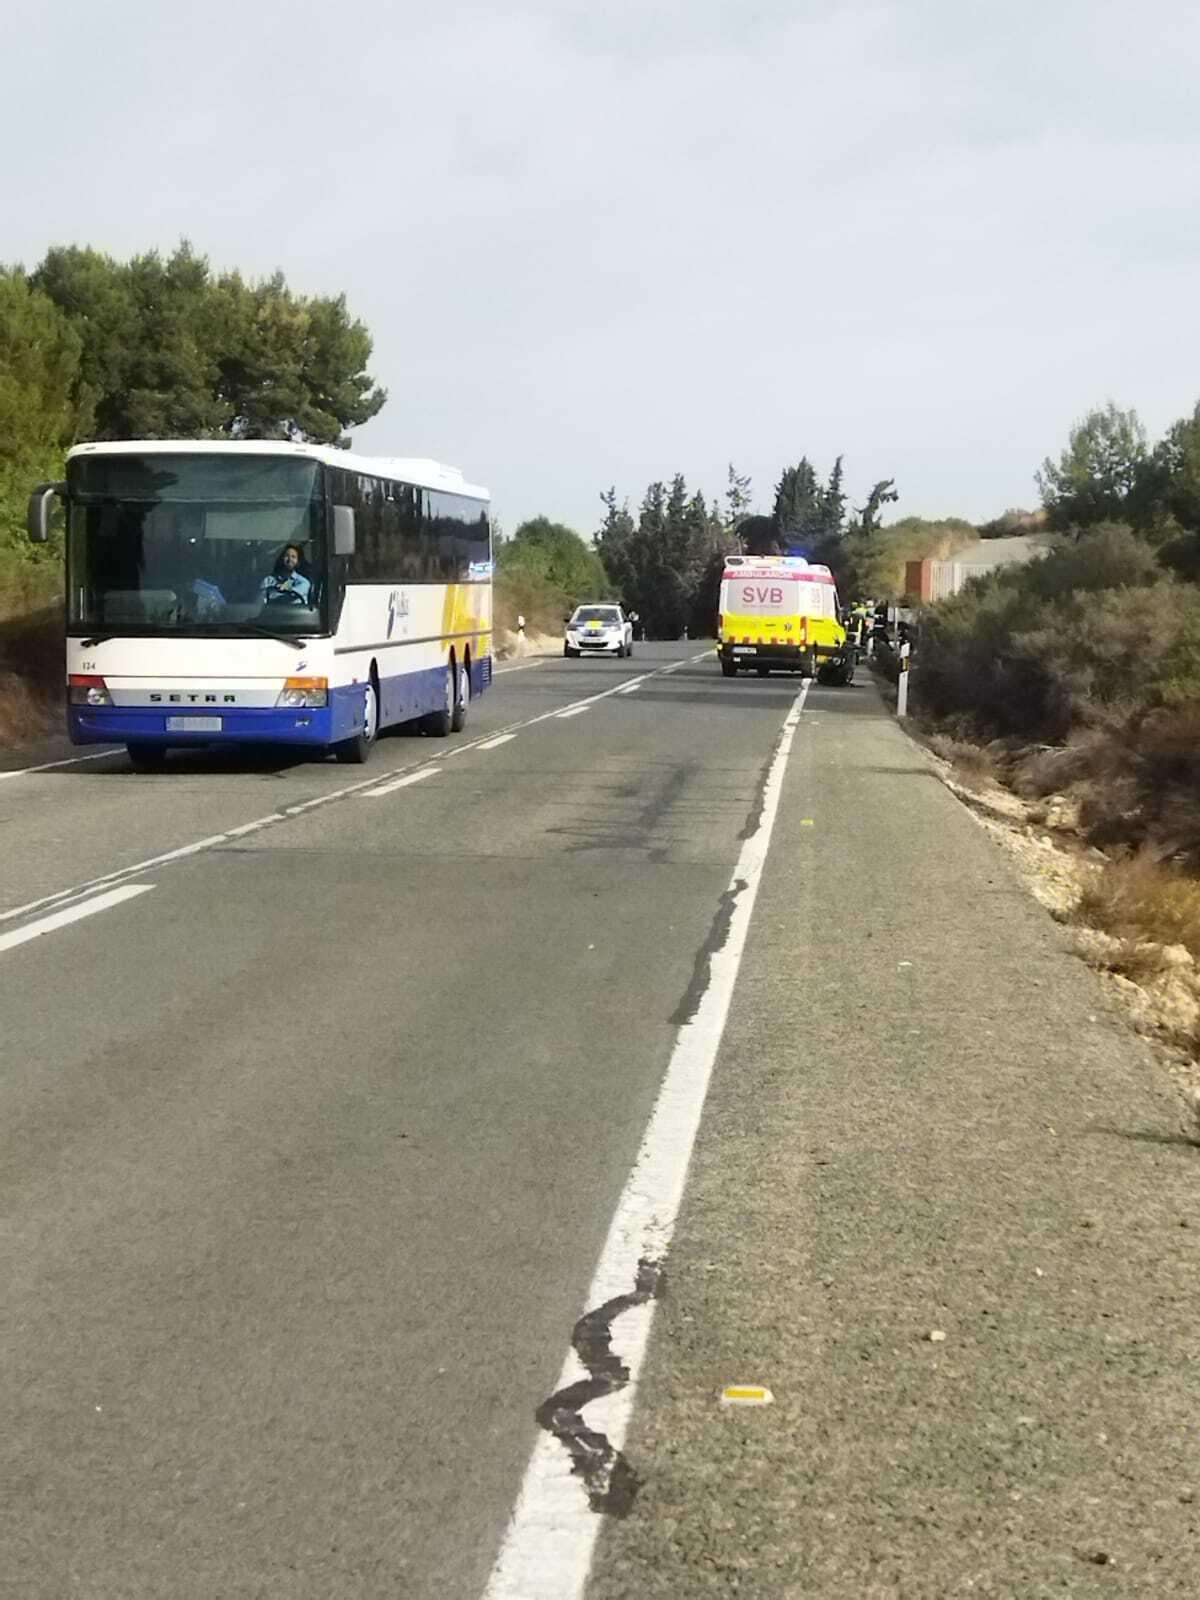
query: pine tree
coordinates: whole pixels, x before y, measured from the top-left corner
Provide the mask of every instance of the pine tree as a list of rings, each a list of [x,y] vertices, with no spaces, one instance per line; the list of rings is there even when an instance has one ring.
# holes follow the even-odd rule
[[[736,532],[739,524],[749,514],[752,503],[752,485],[750,475],[738,475],[732,461],[728,465],[727,487],[725,493],[726,508],[723,520],[727,531]]]
[[[825,541],[835,540],[840,536],[844,521],[846,497],[843,488],[843,458],[840,454],[836,459],[827,484],[820,492],[818,504],[820,537]]]
[[[795,467],[785,468],[777,485],[772,519],[783,546],[810,538],[817,520],[820,500],[820,486],[814,467],[804,456]]]
[[[80,437],[97,439],[202,437],[287,438],[346,444],[346,430],[375,416],[387,398],[364,371],[372,350],[366,327],[349,317],[343,296],[305,297],[293,294],[280,275],[250,286],[235,272],[214,280],[208,264],[185,240],[167,259],[152,251],[123,263],[94,251],[72,247],[51,250],[30,281],[56,304],[79,334],[82,347],[74,398]]]
[[[876,482],[871,491],[866,506],[857,509],[857,520],[849,530],[864,537],[869,537],[878,530],[880,523],[880,513],[885,504],[898,502],[900,495],[894,488],[894,478]]]

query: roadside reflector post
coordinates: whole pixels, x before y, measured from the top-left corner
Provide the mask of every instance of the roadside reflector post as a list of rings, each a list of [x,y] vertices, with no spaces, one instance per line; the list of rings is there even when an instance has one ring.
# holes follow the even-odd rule
[[[898,683],[897,714],[898,718],[907,717],[908,689],[911,645],[906,641],[899,648],[900,664]]]

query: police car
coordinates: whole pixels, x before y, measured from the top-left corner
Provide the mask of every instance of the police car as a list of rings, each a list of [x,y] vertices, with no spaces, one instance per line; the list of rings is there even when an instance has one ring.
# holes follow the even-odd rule
[[[633,631],[632,624],[620,605],[597,603],[580,605],[566,622],[564,638],[564,657],[575,658],[585,655],[610,655],[624,658],[633,654]]]

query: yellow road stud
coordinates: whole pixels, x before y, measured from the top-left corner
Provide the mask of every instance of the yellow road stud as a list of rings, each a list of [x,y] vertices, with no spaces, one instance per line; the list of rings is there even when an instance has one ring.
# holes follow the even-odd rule
[[[721,1405],[752,1406],[763,1406],[773,1402],[774,1396],[768,1388],[756,1385],[731,1385],[722,1389],[720,1393]]]

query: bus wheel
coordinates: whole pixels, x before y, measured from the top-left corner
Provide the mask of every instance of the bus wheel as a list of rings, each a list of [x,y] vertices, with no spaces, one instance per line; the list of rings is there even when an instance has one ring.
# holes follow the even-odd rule
[[[349,764],[362,764],[367,760],[378,733],[379,711],[379,699],[377,686],[373,676],[366,682],[364,693],[364,725],[362,731],[334,747],[335,756],[341,762]]]
[[[738,665],[736,660],[722,656],[720,664],[723,676],[728,677],[735,677],[738,672]]]
[[[456,692],[455,669],[452,662],[446,665],[443,695],[444,703],[440,709],[427,714],[420,719],[419,726],[424,733],[432,737],[442,738],[448,736],[452,730],[456,709]]]
[[[166,746],[158,744],[137,742],[129,742],[126,747],[129,759],[135,769],[141,771],[149,771],[161,769],[165,762]]]
[[[457,692],[451,726],[452,731],[457,732],[462,731],[468,720],[471,696],[471,687],[469,658],[465,658],[457,673]]]
[[[770,668],[766,665],[758,665],[756,668],[757,675],[764,678],[768,676],[770,672]]]

